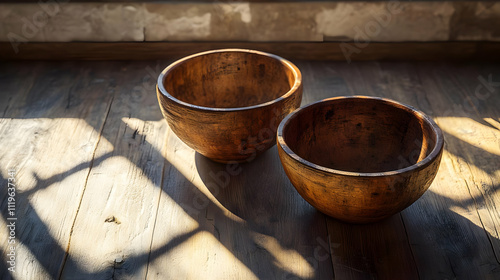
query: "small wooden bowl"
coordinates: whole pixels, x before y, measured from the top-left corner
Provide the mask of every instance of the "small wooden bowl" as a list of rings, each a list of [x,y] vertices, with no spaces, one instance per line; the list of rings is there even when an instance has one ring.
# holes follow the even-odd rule
[[[235,49],[225,49],[198,53],[174,62],[161,73],[158,79],[157,94],[161,110],[170,127],[183,142],[201,154],[217,162],[236,162],[249,161],[275,144],[277,127],[284,117],[300,106],[302,95],[301,73],[294,64],[278,56],[258,51]]]
[[[374,222],[398,213],[420,198],[429,187],[437,172],[440,163],[443,147],[443,133],[431,118],[413,108],[388,99],[358,96],[326,99],[298,109],[286,117],[279,126],[277,139],[279,155],[286,174],[301,196],[313,206],[327,215],[347,222],[358,223]]]

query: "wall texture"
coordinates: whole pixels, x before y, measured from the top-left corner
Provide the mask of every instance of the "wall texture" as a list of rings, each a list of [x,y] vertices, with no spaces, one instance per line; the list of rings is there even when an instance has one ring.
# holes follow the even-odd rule
[[[324,41],[348,41],[363,42],[367,41],[390,42],[415,41],[500,41],[500,2],[405,2],[393,1],[371,2],[304,2],[282,3],[225,3],[221,2],[205,3],[180,3],[176,2],[152,3],[59,3],[53,0],[43,4],[0,4],[0,41],[9,42],[58,42],[81,41],[103,42],[118,41],[258,41],[266,42],[289,41],[319,42]]]

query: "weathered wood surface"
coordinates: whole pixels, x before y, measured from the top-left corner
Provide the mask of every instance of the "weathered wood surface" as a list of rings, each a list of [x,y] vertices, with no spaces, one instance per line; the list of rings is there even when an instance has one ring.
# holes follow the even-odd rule
[[[154,98],[154,91],[135,87],[143,82],[143,77],[150,77],[143,63],[113,70],[120,71],[118,75],[113,75],[116,86],[110,95],[113,99],[100,140],[94,153],[92,169],[87,179],[85,191],[74,226],[69,251],[70,261],[66,261],[61,278],[68,279],[74,276],[91,279],[138,279],[145,278],[151,242],[160,194],[160,188],[164,159],[160,152],[163,145],[167,126],[163,121]]]
[[[332,278],[331,262],[328,255],[329,248],[324,218],[298,196],[281,169],[275,148],[268,151],[251,163],[244,163],[233,166],[213,162],[191,150],[173,134],[169,132],[166,157],[168,162],[165,171],[162,200],[174,200],[176,204],[160,203],[148,276],[157,279],[174,279],[185,276],[186,271],[192,271],[188,278],[235,279],[261,279]],[[305,228],[301,222],[307,223]]]
[[[427,198],[419,202],[406,217],[412,247],[422,265],[421,276],[428,278],[458,278],[499,279],[500,269],[498,257],[498,228],[500,230],[498,206],[500,197],[498,193],[500,169],[500,131],[498,125],[500,118],[500,73],[497,68],[481,67],[476,68],[468,65],[436,65],[423,64],[418,66],[408,75],[419,77],[426,95],[430,109],[444,132],[447,140],[447,149],[442,166],[442,171],[429,195],[432,199]],[[486,86],[482,81],[487,81],[490,76],[495,83]],[[455,231],[453,235],[443,236],[443,232]],[[432,249],[431,257],[423,258]],[[439,215],[423,214],[431,212]],[[447,230],[438,232],[443,227]],[[475,91],[482,86],[481,91]],[[489,95],[484,94],[490,90]]]
[[[9,279],[6,259],[8,233],[4,226],[7,220],[6,187],[9,167],[16,167],[18,188],[18,252],[16,279],[129,279],[255,279],[373,279],[498,279],[500,272],[499,258],[500,248],[500,196],[500,68],[498,64],[428,62],[424,63],[365,62],[351,63],[294,61],[303,73],[304,89],[303,105],[327,97],[358,94],[387,97],[413,106],[433,116],[445,133],[446,146],[441,166],[435,181],[424,196],[403,212],[379,223],[367,225],[348,225],[324,216],[302,200],[284,174],[274,147],[250,163],[230,166],[209,161],[186,146],[170,131],[159,110],[154,89],[155,75],[169,62],[140,62],[67,62],[5,63],[0,66],[0,200],[0,239],[2,258],[0,279]],[[484,87],[476,94],[479,84]]]
[[[481,221],[498,215],[495,205],[488,207],[481,207],[474,202],[479,195],[471,196],[475,190],[471,188],[485,180],[489,181],[480,187],[491,202],[498,201],[493,180],[480,169],[467,172],[467,166],[481,160],[495,177],[500,167],[498,159],[499,131],[482,127],[483,118],[487,117],[498,120],[499,114],[492,108],[498,108],[499,101],[498,84],[487,100],[478,100],[482,107],[481,117],[477,116],[478,111],[470,107],[469,111],[464,111],[464,106],[470,106],[469,100],[475,95],[475,90],[480,83],[478,69],[482,68],[468,65],[418,64],[412,66],[396,63],[365,63],[350,67],[341,76],[352,81],[353,93],[363,92],[371,95],[386,96],[416,107],[433,116],[445,133],[446,149],[440,171],[433,185],[424,197],[401,213],[420,278],[424,279],[455,278],[497,278],[500,268],[489,243],[498,244],[498,238],[492,238],[490,234],[497,235],[498,223],[490,222],[490,233],[486,234]],[[470,145],[465,141],[461,141],[449,133],[451,131],[462,131],[469,135],[473,132],[480,134],[470,137],[481,143],[484,149],[476,149],[481,145]],[[493,74],[493,81],[500,80],[498,72],[484,73],[485,77]],[[459,154],[469,154],[469,160],[465,160]],[[481,208],[490,208],[486,211],[481,214]],[[461,164],[463,168],[456,168],[456,164]]]
[[[16,272],[12,275],[17,279],[40,279],[57,278],[65,260],[74,223],[85,188],[85,183],[88,176],[94,151],[104,123],[111,97],[108,90],[113,87],[108,80],[100,81],[109,71],[105,63],[83,66],[72,63],[39,64],[3,64],[0,71],[2,118],[0,122],[0,162],[2,177],[0,190],[1,226],[0,242],[3,256],[6,249],[7,195],[7,169],[14,169],[17,188],[16,201],[16,227],[17,249]],[[8,271],[1,270],[0,278],[7,279]]]

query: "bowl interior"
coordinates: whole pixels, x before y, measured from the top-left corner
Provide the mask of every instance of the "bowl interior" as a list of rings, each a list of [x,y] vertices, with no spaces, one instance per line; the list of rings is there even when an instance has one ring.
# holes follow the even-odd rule
[[[356,97],[335,99],[319,102],[301,109],[291,116],[283,128],[283,138],[288,147],[299,156],[312,163],[332,169],[351,172],[370,173],[392,171],[408,167],[420,161],[430,154],[436,143],[438,137],[431,124],[423,115],[401,104],[378,99]]]
[[[207,53],[174,63],[167,72],[163,80],[164,87],[169,94],[177,99],[193,105],[216,108],[234,108],[252,106],[268,102],[285,95],[293,86],[296,80],[293,68],[278,57],[253,52],[237,51],[219,52]]]

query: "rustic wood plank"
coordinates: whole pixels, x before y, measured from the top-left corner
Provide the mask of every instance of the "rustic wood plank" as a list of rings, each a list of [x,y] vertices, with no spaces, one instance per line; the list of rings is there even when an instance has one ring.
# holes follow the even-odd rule
[[[342,72],[351,69],[347,63],[337,62],[307,61],[293,61],[301,71],[303,78],[303,83],[304,87],[303,91],[302,106],[324,99],[336,96],[345,96],[354,94],[350,89],[348,84],[342,75]]]
[[[71,261],[67,262],[62,273],[62,278],[111,279],[141,279],[146,277],[146,271],[158,204],[164,161],[161,151],[167,126],[158,107],[154,86],[155,77],[151,77],[150,68],[155,69],[154,62],[148,63],[124,63],[116,65],[109,71],[115,72],[116,86],[113,102],[95,153],[94,164],[89,175],[85,192],[72,233],[69,254]],[[142,83],[146,80],[150,81],[143,88]]]
[[[480,223],[480,219],[473,206],[468,209],[463,201],[470,200],[469,189],[464,188],[461,180],[452,180],[456,173],[460,174],[459,169],[452,172],[441,170],[433,185],[426,195],[405,211],[401,213],[406,226],[420,275],[424,279],[431,278],[478,277],[474,275],[481,275],[485,278],[492,277],[489,270],[497,268],[495,262],[491,262],[492,253],[488,243],[488,238],[484,233]],[[378,80],[372,82],[370,87],[378,96],[388,91],[388,96],[418,108],[430,114],[437,116],[446,112],[447,106],[453,107],[455,100],[442,103],[441,107],[436,107],[436,102],[428,96],[445,96],[437,92],[429,93],[408,64],[383,63],[378,71],[374,67],[373,71],[362,71],[365,79],[378,76]],[[446,88],[452,96],[456,98],[458,94],[457,89],[448,85],[449,74],[457,69],[442,69],[442,71],[435,71],[439,64],[433,63],[423,72],[446,84]],[[450,209],[450,201],[458,203],[458,209]],[[443,166],[449,159],[450,153],[445,153],[443,160]],[[443,235],[454,241],[447,244],[444,240]],[[465,241],[459,239],[455,240],[456,236],[462,237]],[[449,145],[450,136],[446,137]],[[429,233],[428,228],[434,228]]]
[[[463,152],[472,153],[478,158],[486,155],[479,149],[474,149],[468,144],[452,135],[450,131],[486,131],[473,123],[474,115],[457,109],[462,106],[465,96],[471,93],[456,81],[474,80],[476,76],[471,74],[454,76],[459,73],[458,69],[467,65],[455,65],[451,67],[434,64],[425,64],[419,66],[416,70],[398,71],[403,77],[409,81],[408,85],[421,84],[420,91],[416,93],[425,96],[428,113],[432,114],[445,133],[446,149],[443,158],[440,171],[433,184],[424,197],[402,213],[421,278],[425,279],[434,278],[463,278],[498,279],[500,271],[500,267],[490,243],[490,237],[483,227],[483,216],[478,205],[475,201],[472,187],[477,179],[467,178],[467,166],[474,163],[474,159],[460,156]],[[488,141],[485,136],[481,141]]]
[[[17,183],[16,210],[18,219],[16,224],[17,252],[16,271],[12,276],[19,279],[40,279],[57,278],[66,254],[70,233],[84,188],[93,152],[100,135],[100,129],[105,119],[108,108],[109,96],[105,92],[113,86],[106,81],[96,82],[97,77],[102,76],[106,71],[105,66],[97,70],[78,66],[71,63],[45,63],[39,68],[31,64],[17,65],[3,64],[9,71],[1,71],[2,79],[2,99],[14,95],[8,107],[4,108],[0,131],[2,147],[0,151],[0,163],[3,180],[0,195],[2,233],[0,242],[2,249],[6,248],[5,227],[7,204],[5,181],[7,168],[14,168],[16,172],[15,178]],[[7,271],[1,270],[1,278],[8,278]]]
[[[294,61],[304,74],[304,104],[336,95],[364,94],[388,97],[416,107],[433,116],[445,132],[446,148],[439,173],[429,191],[407,210],[380,223],[369,225],[347,225],[326,217],[305,203],[290,184],[282,170],[274,147],[251,163],[229,167],[209,161],[184,145],[167,127],[157,106],[152,77],[158,74],[155,62],[106,62],[76,63],[72,62],[4,63],[0,66],[0,186],[6,186],[8,167],[16,167],[19,186],[17,209],[19,216],[17,277],[33,279],[57,278],[66,258],[62,278],[140,278],[155,279],[208,278],[227,279],[242,278],[333,279],[332,263],[337,279],[391,278],[396,279],[420,278],[425,279],[496,279],[500,277],[499,199],[500,165],[500,100],[497,88],[486,99],[473,100],[480,76],[500,83],[499,65],[474,63],[328,62]],[[0,228],[6,225],[6,188],[0,188]],[[2,231],[0,238],[2,262],[5,261],[7,235]],[[3,262],[0,266],[0,278],[10,278]]]
[[[423,279],[461,276],[472,277],[480,275],[491,278],[490,269],[496,269],[496,262],[491,262],[492,252],[487,237],[483,231],[478,214],[463,205],[457,210],[450,211],[449,206],[450,200],[442,197],[440,192],[457,194],[451,201],[465,201],[471,198],[468,190],[460,181],[454,181],[444,178],[456,176],[461,170],[446,173],[442,169],[428,193],[413,205],[402,213],[404,224],[408,232],[411,249],[415,258],[419,274]],[[446,112],[446,104],[451,106],[458,101],[448,100],[442,103],[441,107],[436,107],[436,102],[428,96],[439,98],[445,96],[436,91],[429,93],[407,63],[382,63],[373,62],[353,64],[359,69],[353,72],[341,71],[350,77],[364,77],[355,82],[349,84],[354,92],[391,98],[418,108],[432,115],[438,115]],[[452,72],[457,70],[450,69],[440,72],[433,71],[437,63],[431,63],[424,73],[438,76],[438,80],[445,81],[449,78],[441,72]],[[452,89],[448,88],[450,95],[457,97],[457,88]],[[445,235],[454,240],[449,244],[444,243]],[[444,230],[443,226],[453,225],[452,229]],[[473,244],[478,244],[478,250],[461,250],[475,248]],[[444,162],[448,161],[449,153],[445,153]],[[465,237],[465,242],[459,239],[455,240],[457,236]],[[447,183],[438,183],[442,180]],[[448,143],[450,137],[446,137]],[[428,231],[429,227],[434,230]]]
[[[328,219],[328,226],[329,232],[333,246],[332,251],[332,258],[336,278],[341,279],[418,279],[418,273],[409,246],[404,226],[399,215],[395,215],[378,223],[363,225],[351,225],[342,223],[333,219]]]
[[[300,279],[329,279],[333,278],[324,216],[316,211],[300,198],[289,182],[280,165],[276,149],[273,148],[251,162],[234,166],[216,163],[198,154],[184,144],[170,131],[165,148],[165,152],[168,163],[165,169],[163,188],[155,231],[148,273],[148,278],[155,279]]]
[[[35,79],[40,72],[41,65],[27,62],[21,63],[14,63],[2,63],[0,66],[0,117],[6,119],[14,117],[13,113],[15,114],[16,110],[20,110],[23,103],[21,99],[26,98],[27,92],[30,91]]]
[[[499,266],[483,227],[475,205],[468,203],[471,196],[467,197],[467,185],[459,176],[454,166],[457,159],[447,151],[443,156],[441,169],[429,191],[419,200],[403,213],[405,223],[420,275],[424,279],[447,279],[462,278],[497,279],[500,271]]]
[[[348,61],[344,54],[345,44],[353,45],[352,42],[205,42],[115,42],[111,43],[95,42],[45,43],[24,43],[19,45],[19,52],[15,53],[9,42],[0,42],[0,60],[137,60],[176,59],[198,52],[216,49],[233,48],[253,49],[273,53],[288,59],[319,60],[327,60]],[[500,42],[400,42],[388,43],[372,42],[349,57],[351,61],[364,60],[471,60],[496,61],[500,60]]]
[[[498,191],[500,188],[500,101],[500,72],[498,66],[491,64],[477,67],[479,73],[478,78],[479,83],[483,85],[482,91],[478,91],[479,95],[477,98],[483,101],[482,106],[483,110],[479,110],[479,112],[484,112],[479,118],[478,122],[482,122],[487,128],[481,130],[480,137],[484,137],[486,141],[476,138],[470,143],[474,146],[479,146],[484,150],[479,153],[474,153],[474,149],[467,149],[469,156],[474,155],[473,164],[482,170],[482,172],[476,169],[472,171],[479,171],[479,174],[475,174],[472,178],[474,181],[472,194],[475,198],[485,228],[489,235],[498,262],[500,262],[500,211],[500,195]],[[475,96],[478,89],[477,84],[473,91]],[[480,178],[480,182],[476,182],[476,178]],[[489,95],[484,91],[485,89],[491,94]]]
[[[3,142],[7,142],[8,138],[16,138],[15,135],[4,135],[7,126],[12,125],[11,119],[6,116],[15,113],[15,108],[18,103],[20,104],[19,98],[25,97],[33,85],[34,81],[39,74],[39,71],[33,71],[33,75],[27,77],[28,71],[27,67],[23,67],[19,64],[8,63],[0,66],[0,102],[1,106],[0,131],[0,138]],[[9,177],[14,178],[8,175],[10,167],[3,164],[0,173],[0,206],[2,217],[0,224],[4,230],[9,223],[9,218],[16,218],[9,215],[8,208],[8,189]],[[12,254],[10,249],[11,245],[17,245],[15,240],[8,239],[10,236],[10,230],[5,230],[0,236],[0,241],[1,247],[0,251],[2,255],[0,269],[0,278],[5,279],[12,279],[14,273],[7,270],[15,264],[15,259],[12,264],[7,263],[11,258],[6,254]],[[2,161],[5,151],[0,152],[0,162]],[[17,256],[18,261],[22,261],[22,257]],[[17,182],[12,182],[15,186]],[[17,249],[14,253],[14,258],[16,253]]]
[[[474,204],[481,219],[481,224],[487,232],[498,262],[500,258],[500,213],[496,210],[500,208],[500,194],[498,190],[500,186],[500,103],[500,72],[497,67],[482,67],[478,70],[476,66],[461,67],[450,69],[450,65],[445,67],[450,70],[452,80],[461,90],[456,92],[452,97],[459,97],[462,102],[459,106],[454,106],[454,115],[445,114],[438,120],[448,127],[445,131],[448,137],[449,149],[456,159],[454,167],[464,179],[472,197],[467,203]]]

